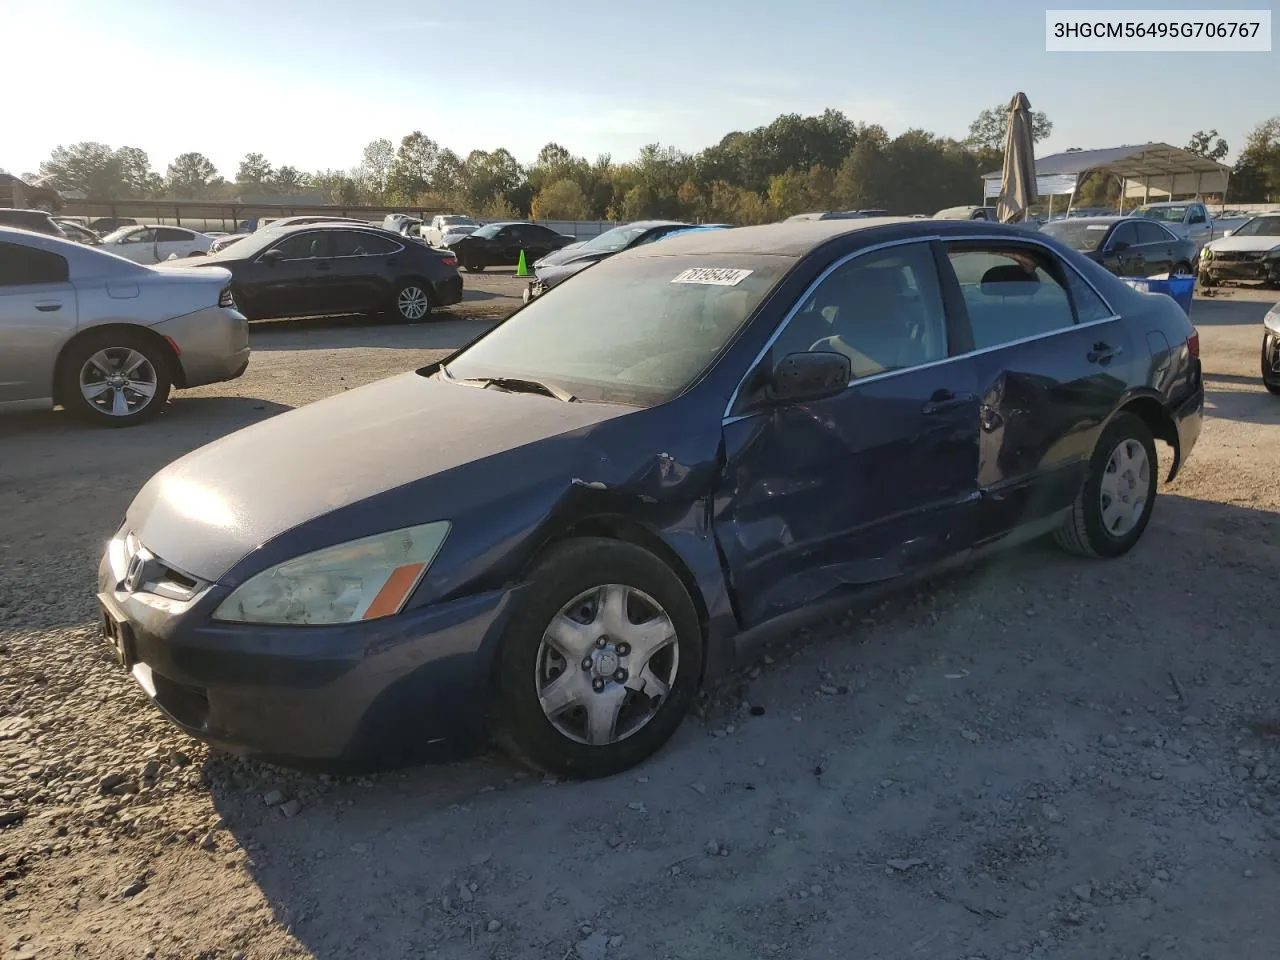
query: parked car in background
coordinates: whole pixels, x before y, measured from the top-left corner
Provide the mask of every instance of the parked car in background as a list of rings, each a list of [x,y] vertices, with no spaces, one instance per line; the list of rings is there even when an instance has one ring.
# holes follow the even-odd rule
[[[933,219],[954,220],[979,220],[991,222],[1000,222],[995,206],[957,206],[939,211],[933,215]]]
[[[443,248],[451,248],[456,241],[476,231],[480,225],[474,224],[454,224],[446,226],[440,235],[439,242],[431,245]],[[427,242],[425,234],[420,234],[423,240]]]
[[[466,227],[479,228],[481,224],[469,216],[456,214],[434,215],[429,225],[421,231],[422,238],[432,246],[447,246],[443,241],[445,232],[451,227]]]
[[[137,219],[126,217],[105,217],[95,219],[88,224],[89,228],[102,237],[117,230],[122,227],[137,225]]]
[[[824,211],[796,214],[786,218],[785,222],[818,221],[846,219],[858,219],[888,216],[888,212],[881,209],[867,209],[862,210]]]
[[[155,264],[175,256],[180,259],[209,252],[214,240],[206,235],[184,228],[159,225],[124,226],[102,238],[102,249],[138,263]]]
[[[1231,236],[1218,239],[1207,244],[1201,253],[1199,275],[1201,282],[1206,286],[1213,286],[1224,280],[1244,280],[1261,281],[1280,286],[1280,213],[1253,217],[1234,230]]]
[[[54,220],[67,238],[75,242],[81,243],[92,246],[101,246],[103,240],[97,234],[79,222],[55,217]]]
[[[247,233],[230,233],[213,239],[208,252],[210,254],[218,253],[235,243],[240,241],[251,235]]]
[[[1280,395],[1280,303],[1276,303],[1265,316],[1261,360],[1261,373],[1265,388],[1274,395]]]
[[[529,263],[574,242],[574,238],[558,233],[543,225],[527,222],[500,222],[482,226],[470,234],[453,242],[450,247],[461,265],[470,272],[479,272],[490,266],[516,264],[522,251]]]
[[[866,219],[700,231],[620,253],[554,289],[446,360],[283,413],[196,450],[159,471],[136,496],[101,560],[96,591],[116,654],[167,716],[193,735],[232,750],[317,767],[456,757],[494,738],[527,762],[561,776],[606,777],[643,762],[673,735],[698,693],[738,659],[740,635],[806,615],[814,618],[875,588],[906,583],[987,551],[1049,534],[1073,554],[1116,559],[1139,543],[1156,503],[1158,473],[1176,474],[1198,439],[1205,401],[1195,328],[1169,296],[1140,294],[1075,252],[1040,235],[997,225]],[[139,559],[186,576],[181,603],[128,575]],[[236,509],[233,524],[192,506],[192,491]],[[1156,436],[1173,447],[1164,471],[1156,458]],[[412,429],[430,430],[431,442],[411,442]]]
[[[1097,217],[1093,218],[1073,218],[1050,222],[1042,226],[1039,232],[1063,243],[1098,263],[1117,276],[1130,277],[1147,277],[1166,273],[1191,274],[1196,252],[1195,245],[1191,240],[1177,235],[1156,221],[1131,217]]]
[[[40,210],[26,209],[0,208],[0,226],[6,226],[30,231],[56,237],[64,237],[65,233],[49,213]]]
[[[654,242],[672,234],[693,229],[694,225],[680,221],[650,220],[630,223],[609,230],[581,244],[574,244],[547,255],[533,264],[535,278],[526,287],[522,295],[525,302],[544,293],[552,287],[589,266],[624,250]],[[725,225],[714,225],[714,228],[724,229]]]
[[[433,308],[460,302],[463,288],[453,255],[370,225],[315,223],[260,231],[218,253],[184,262],[181,267],[216,267],[231,271],[231,286],[238,306],[250,320],[295,316],[387,312],[406,322],[425,321]]]
[[[423,223],[421,219],[410,215],[397,213],[386,216],[382,224],[383,229],[405,236],[420,237],[419,229]]]
[[[1207,208],[1203,203],[1191,201],[1146,204],[1133,211],[1132,216],[1155,221],[1160,223],[1179,235],[1190,239],[1196,246],[1197,256],[1206,244],[1221,236],[1221,229],[1217,227]]]
[[[98,425],[125,426],[141,422],[159,413],[172,390],[237,378],[249,362],[248,328],[231,299],[228,271],[157,271],[66,240],[0,227],[0,409],[58,405]]]

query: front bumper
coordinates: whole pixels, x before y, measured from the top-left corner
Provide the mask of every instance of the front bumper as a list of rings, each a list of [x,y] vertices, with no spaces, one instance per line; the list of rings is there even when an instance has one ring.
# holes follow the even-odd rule
[[[1216,259],[1205,261],[1202,256],[1200,263],[1200,272],[1211,280],[1232,280],[1275,281],[1280,280],[1280,259],[1245,261],[1224,261]]]
[[[199,585],[190,600],[176,600],[162,561],[150,560],[147,567],[159,581],[131,591],[124,588],[130,558],[123,547],[123,531],[108,549],[99,567],[98,590],[104,634],[140,686],[170,720],[198,739],[227,750],[286,765],[331,770],[368,769],[465,756],[484,742],[489,668],[515,592],[496,591],[412,610],[399,615],[350,625],[291,627],[213,622],[209,615],[229,592],[226,587]]]

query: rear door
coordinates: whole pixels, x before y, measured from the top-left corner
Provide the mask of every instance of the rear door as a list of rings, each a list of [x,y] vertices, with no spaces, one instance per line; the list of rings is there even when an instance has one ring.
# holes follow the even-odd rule
[[[147,227],[137,227],[123,235],[109,247],[111,252],[141,264],[154,264],[156,260],[156,252],[155,247],[156,231]]]
[[[1169,272],[1172,266],[1175,240],[1169,232],[1157,223],[1152,221],[1142,221],[1134,224],[1137,230],[1139,243],[1137,248],[1145,260],[1145,277]]]
[[[0,242],[0,402],[52,397],[54,366],[59,349],[75,332],[77,324],[77,301],[74,286],[70,283],[68,261],[60,255],[21,244]]]
[[[952,342],[933,248],[926,240],[840,257],[794,306],[762,361],[771,368],[786,354],[835,351],[849,357],[853,378],[844,392],[818,401],[732,409],[723,426],[724,466],[715,496],[715,527],[744,626],[753,626],[813,601],[903,576],[968,547],[977,497],[979,425],[977,387],[973,358],[961,355],[964,345]]]
[[[1050,524],[1058,511],[1070,506],[1083,480],[1100,429],[1126,391],[1136,353],[1125,325],[1081,275],[1049,249],[1031,241],[1001,240],[952,241],[945,245],[952,275],[944,280],[957,285],[974,351],[982,428],[978,482],[983,501],[976,540],[980,543],[1026,524]]]
[[[329,256],[317,263],[318,282],[324,290],[323,299],[332,312],[367,312],[385,307],[391,300],[391,278],[398,255],[404,250],[403,244],[377,234],[354,230],[332,230],[332,247]]]

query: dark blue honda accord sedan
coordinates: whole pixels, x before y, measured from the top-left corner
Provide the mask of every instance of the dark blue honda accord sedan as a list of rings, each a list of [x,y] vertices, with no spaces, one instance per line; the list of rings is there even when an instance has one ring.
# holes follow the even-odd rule
[[[1171,298],[1136,292],[1078,253],[1037,233],[980,222],[878,219],[797,222],[690,234],[622,253],[563,283],[448,360],[289,412],[212,442],[162,469],[138,494],[100,564],[102,627],[124,665],[166,715],[194,735],[225,748],[296,765],[346,767],[455,756],[494,737],[522,759],[562,775],[607,776],[645,759],[674,733],[700,684],[730,666],[745,639],[871,589],[908,581],[989,548],[1047,534],[1074,554],[1114,559],[1135,545],[1151,517],[1157,486],[1156,438],[1169,445],[1168,475],[1187,457],[1201,429],[1203,394],[1197,332]]]

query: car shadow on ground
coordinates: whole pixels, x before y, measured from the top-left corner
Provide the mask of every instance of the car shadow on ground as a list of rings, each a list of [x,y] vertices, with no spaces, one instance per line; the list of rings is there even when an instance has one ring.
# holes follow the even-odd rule
[[[1205,429],[1212,429],[1212,419],[1225,419],[1257,424],[1280,425],[1280,397],[1273,396],[1263,386],[1260,377],[1247,382],[1242,378],[1234,378],[1233,382],[1239,382],[1247,389],[1214,389],[1214,380],[1225,379],[1206,374],[1206,414],[1211,420]]]
[[[1172,710],[1167,667],[1194,678],[1219,669],[1211,645],[1232,645],[1244,670],[1266,642],[1265,625],[1241,626],[1193,597],[1193,583],[1168,593],[1185,628],[1202,634],[1203,664],[1185,641],[1145,622],[1132,602],[1112,610],[1116,564],[1139,581],[1167,576],[1170,552],[1223,558],[1231,567],[1265,567],[1278,557],[1276,514],[1164,494],[1144,542],[1128,557],[1111,563],[1073,559],[1040,542],[940,579],[869,611],[862,603],[788,640],[762,678],[735,676],[724,686],[747,689],[763,715],[711,711],[709,724],[690,716],[664,750],[637,769],[604,781],[556,784],[492,756],[444,767],[417,768],[366,778],[329,780],[213,754],[204,770],[219,814],[251,860],[248,868],[277,917],[317,960],[354,956],[580,956],[597,931],[626,930],[626,956],[755,956],[742,938],[770,939],[764,920],[734,922],[733,948],[714,931],[733,917],[770,916],[783,885],[819,869],[834,901],[881,905],[911,898],[923,927],[966,943],[964,956],[1035,934],[1014,911],[977,937],[960,888],[951,904],[874,866],[873,850],[917,848],[931,832],[946,831],[962,889],[970,884],[992,835],[983,817],[996,800],[928,803],[928,796],[1021,794],[1036,784],[1020,778],[1040,768],[1025,757],[1059,757],[1063,741],[1097,740],[1089,711]],[[911,803],[876,798],[922,750],[954,751],[949,742],[920,742],[918,721],[903,721],[907,692],[944,714],[947,735],[998,701],[1001,716],[982,713],[994,741]],[[1077,796],[1085,832],[1073,834],[1070,857],[1054,857],[1045,874],[1096,869],[1117,849],[1127,870],[1130,851],[1111,842],[1133,842],[1107,800]],[[1072,594],[1081,609],[1096,608],[1102,619],[1091,629],[1037,613],[1041,596]],[[814,697],[817,666],[861,679],[847,697]],[[718,889],[734,901],[718,912],[702,902]],[[1036,698],[1069,705],[1048,721]],[[709,837],[729,843],[723,857],[707,856]],[[1213,826],[1187,827],[1219,844]],[[1004,895],[1036,900],[1015,882]],[[834,861],[851,873],[827,872]],[[1226,685],[1227,697],[1248,696]]]
[[[423,323],[405,324],[364,317],[328,317],[255,322],[250,328],[250,346],[253,351],[261,352],[366,347],[397,349],[431,349],[454,350],[466,345],[496,325],[498,318],[459,317],[442,313]]]

